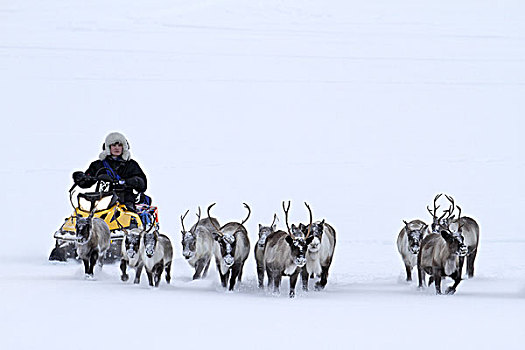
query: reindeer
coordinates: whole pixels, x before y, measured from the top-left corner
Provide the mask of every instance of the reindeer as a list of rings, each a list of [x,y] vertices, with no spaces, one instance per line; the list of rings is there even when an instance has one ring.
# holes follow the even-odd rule
[[[143,230],[139,228],[134,228],[129,231],[125,230],[123,231],[126,233],[121,246],[121,251],[122,255],[120,267],[122,274],[120,279],[124,282],[128,281],[129,277],[126,271],[128,265],[135,269],[135,275],[134,284],[139,284],[142,270],[144,265],[140,255],[140,243],[142,236]]]
[[[104,255],[110,245],[110,231],[106,222],[99,218],[93,218],[93,212],[86,218],[76,216],[76,248],[79,258],[83,260],[86,277],[93,277],[93,272],[95,263],[102,267]]]
[[[254,253],[256,261],[258,280],[258,287],[262,289],[264,286],[264,249],[266,245],[266,241],[268,236],[276,231],[276,227],[275,222],[278,218],[277,219],[277,214],[274,214],[273,220],[270,226],[264,226],[259,223],[259,238],[256,244],[255,243]]]
[[[397,247],[406,268],[406,282],[412,281],[412,268],[417,265],[417,256],[419,252],[422,240],[428,233],[428,226],[425,222],[416,219],[409,222],[403,221],[405,225],[400,232],[397,239]]]
[[[307,248],[314,238],[310,233],[310,229],[307,230],[306,238],[304,234],[305,225],[299,223],[299,227],[292,224],[291,230],[288,221],[288,214],[290,206],[290,201],[286,208],[283,200],[282,204],[285,215],[285,219],[288,233],[280,230],[270,234],[267,238],[266,246],[264,250],[264,264],[268,277],[268,288],[273,287],[273,293],[279,293],[282,276],[290,276],[290,285],[289,298],[295,297],[295,288],[298,277],[306,263],[306,254]],[[310,228],[312,223],[312,218],[310,215]]]
[[[303,286],[303,290],[308,291],[308,282],[310,277],[318,276],[321,278],[316,283],[314,288],[318,291],[324,289],[327,283],[328,273],[333,257],[336,241],[336,233],[332,226],[327,223],[323,220],[312,223],[308,226],[303,227],[303,230],[308,238],[307,230],[311,230],[313,238],[306,253],[306,266],[302,269],[301,276]],[[310,218],[312,218],[312,214],[310,206],[305,201],[305,204],[310,214]]]
[[[216,231],[215,226],[219,228],[219,222],[214,218],[208,218],[200,219],[201,215],[201,210],[199,206],[199,212],[197,215],[197,222],[187,231],[184,226],[184,219],[189,211],[189,210],[181,217],[182,231],[182,237],[183,255],[190,265],[195,268],[195,272],[193,276],[193,280],[201,278],[201,272],[203,277],[206,277],[212,256],[214,252],[215,243],[213,235]]]
[[[171,279],[171,274],[170,276],[173,253],[172,245],[170,240],[166,235],[160,234],[156,229],[151,232],[149,231],[144,231],[143,236],[140,242],[140,256],[144,264],[148,278],[150,286],[158,287],[160,282],[162,271],[165,270],[165,278],[167,283],[169,284]],[[153,224],[150,228],[150,230],[155,226]]]
[[[477,254],[477,250],[479,242],[479,225],[475,220],[469,217],[461,217],[461,208],[455,205],[453,197],[448,195],[445,195],[448,201],[451,203],[449,209],[445,211],[441,217],[437,218],[436,212],[438,207],[434,206],[434,213],[427,206],[427,208],[433,217],[432,231],[435,233],[439,232],[444,229],[461,234],[464,238],[465,243],[468,249],[466,271],[469,278],[474,277],[474,262]],[[465,258],[463,255],[460,260],[461,273],[463,268]],[[453,214],[455,208],[458,208],[458,217],[456,220]],[[440,194],[436,196],[434,202],[442,195]]]
[[[457,232],[453,233],[448,230],[443,229],[440,234],[434,233],[428,235],[422,240],[420,250],[418,254],[417,264],[418,270],[419,288],[423,288],[425,273],[430,275],[429,286],[435,281],[436,294],[441,294],[441,281],[442,277],[449,276],[454,280],[454,284],[446,289],[446,294],[454,294],[458,285],[461,281],[461,269],[459,263],[459,258],[467,253],[467,247],[465,246],[463,236]]]
[[[221,227],[215,225],[215,221],[211,221],[210,210],[217,203],[213,203],[207,208],[208,217],[215,230],[212,234],[217,243],[215,246],[215,258],[217,267],[221,280],[221,284],[223,288],[227,287],[229,277],[230,277],[229,290],[233,291],[236,281],[241,281],[244,264],[249,254],[250,248],[250,244],[247,231],[243,224],[247,221],[251,214],[251,210],[247,204],[243,203],[248,211],[248,215],[241,223],[233,222],[228,223]]]

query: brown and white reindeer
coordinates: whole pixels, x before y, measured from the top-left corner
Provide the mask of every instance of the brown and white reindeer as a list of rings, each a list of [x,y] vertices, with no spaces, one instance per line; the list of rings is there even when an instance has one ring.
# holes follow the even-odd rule
[[[449,276],[454,280],[454,284],[446,289],[446,294],[454,294],[458,285],[461,281],[461,269],[459,263],[459,259],[467,253],[467,247],[465,246],[463,236],[457,232],[453,233],[446,229],[442,229],[440,233],[432,233],[428,235],[422,240],[417,262],[418,271],[419,287],[422,288],[424,283],[425,274],[430,274],[429,286],[434,281],[437,294],[441,294],[441,281],[443,277]]]
[[[143,268],[143,262],[140,255],[140,242],[142,238],[143,231],[142,228],[134,228],[129,231],[124,229],[125,235],[121,247],[121,251],[122,255],[120,267],[122,273],[121,280],[125,282],[128,281],[129,277],[127,273],[127,268],[128,266],[135,269],[135,273],[134,284],[139,284],[140,282],[141,273]]]
[[[182,236],[183,256],[190,265],[195,268],[195,272],[193,276],[194,280],[202,277],[206,277],[212,256],[213,256],[216,244],[213,235],[218,231],[214,228],[219,226],[219,222],[214,218],[205,218],[201,219],[201,210],[199,206],[197,217],[197,222],[187,231],[184,226],[184,219],[189,211],[189,210],[181,217],[182,231]]]
[[[406,269],[406,281],[412,281],[412,270],[417,264],[417,258],[420,248],[422,239],[429,233],[428,226],[426,223],[417,219],[409,222],[403,221],[405,225],[401,230],[397,238],[397,247]]]
[[[313,238],[307,249],[306,256],[306,264],[302,271],[301,275],[303,286],[303,290],[308,290],[308,282],[310,277],[317,276],[321,279],[315,283],[315,290],[321,290],[325,288],[327,281],[329,271],[333,258],[336,242],[336,232],[332,226],[326,223],[324,219],[311,224],[307,227],[303,227],[307,239],[309,235],[308,230]],[[310,207],[305,201],[305,203],[310,215],[310,222],[312,222],[312,212]]]
[[[295,288],[299,274],[306,263],[306,253],[308,245],[314,238],[308,230],[306,237],[303,233],[303,228],[306,226],[302,224],[296,227],[293,223],[291,229],[288,223],[288,214],[290,206],[290,201],[287,207],[282,202],[288,233],[280,230],[272,233],[267,237],[263,261],[268,277],[268,287],[273,289],[273,293],[279,293],[282,276],[290,276],[290,285],[289,298],[295,297]],[[313,221],[310,215],[310,226]]]
[[[245,262],[248,257],[250,249],[250,244],[247,231],[243,224],[250,218],[251,210],[247,204],[243,203],[248,212],[247,216],[241,223],[235,222],[230,222],[221,227],[215,225],[214,221],[210,221],[216,230],[212,234],[216,242],[215,247],[215,258],[218,272],[219,272],[222,287],[227,288],[229,278],[229,290],[233,291],[236,281],[241,281],[243,269]],[[210,209],[217,203],[213,203],[207,208],[208,218],[211,220]]]
[[[259,234],[258,240],[254,248],[254,254],[256,262],[257,273],[258,277],[258,287],[262,289],[264,286],[264,271],[265,273],[264,264],[264,250],[266,245],[266,241],[268,236],[276,231],[276,227],[275,223],[278,219],[275,213],[273,220],[270,226],[266,226],[259,224]]]
[[[144,231],[142,238],[140,241],[140,256],[144,264],[150,287],[151,286],[159,287],[161,276],[164,269],[165,271],[165,278],[167,283],[169,284],[171,280],[171,267],[173,255],[173,249],[170,239],[165,235],[161,234],[155,229],[152,231]]]
[[[91,212],[89,216],[85,218],[77,216],[76,219],[76,250],[79,257],[84,262],[85,274],[87,278],[92,278],[94,273],[94,267],[96,263],[102,268],[104,255],[110,245],[110,231],[106,222],[102,219],[93,217],[93,212]]]
[[[479,241],[479,233],[480,231],[478,223],[473,219],[465,216],[461,217],[461,208],[455,205],[453,197],[448,195],[445,195],[450,204],[449,209],[444,211],[444,213],[441,217],[437,218],[437,209],[434,203],[434,212],[427,208],[432,216],[433,217],[432,232],[439,233],[443,228],[452,232],[461,234],[464,238],[464,242],[468,249],[466,257],[467,261],[466,271],[469,278],[474,277],[474,264],[477,253]],[[463,255],[460,260],[461,273],[464,263],[465,257]],[[453,213],[456,207],[458,210],[458,218],[456,219]],[[437,195],[435,200],[441,196],[441,194]]]

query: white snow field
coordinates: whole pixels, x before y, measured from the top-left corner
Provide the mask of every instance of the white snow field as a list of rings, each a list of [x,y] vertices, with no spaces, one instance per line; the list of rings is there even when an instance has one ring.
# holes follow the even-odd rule
[[[289,348],[312,349],[522,349],[525,305],[525,243],[522,211],[525,206],[523,141],[525,102],[525,4],[519,0],[365,1],[343,0],[154,0],[150,1],[4,0],[0,2],[0,114],[2,118],[0,196],[3,209],[0,242],[0,349],[26,349]],[[74,170],[84,170],[98,155],[105,136],[112,131],[124,132],[131,144],[131,153],[148,175],[149,192],[159,209],[161,228],[172,240],[175,250],[172,284],[150,289],[145,274],[140,285],[120,282],[118,264],[96,270],[94,280],[85,280],[82,265],[47,262],[53,243],[52,234],[72,212],[67,195]],[[259,223],[269,224],[276,212],[284,229],[281,201],[291,199],[290,223],[307,222],[306,200],[311,206],[316,220],[324,218],[337,229],[338,242],[326,290],[306,293],[297,288],[297,298],[289,299],[287,277],[278,296],[257,290],[255,263],[251,252],[240,284],[234,292],[223,291],[214,265],[205,280],[191,281],[192,271],[181,255],[180,215],[190,208],[192,221],[198,208],[217,202],[213,212],[222,223],[245,218],[244,201],[253,208],[247,225],[253,248]],[[425,207],[441,192],[453,195],[465,214],[476,219],[482,229],[475,278],[462,281],[454,296],[437,296],[433,286],[419,291],[416,282],[408,283],[395,243],[403,219],[431,219]]]

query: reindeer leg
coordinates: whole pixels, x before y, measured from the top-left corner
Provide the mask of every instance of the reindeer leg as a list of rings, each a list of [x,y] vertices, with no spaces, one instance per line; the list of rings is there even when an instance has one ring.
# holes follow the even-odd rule
[[[423,286],[425,278],[425,273],[419,263],[418,263],[417,267],[418,273],[418,288],[423,288]]]
[[[149,284],[149,286],[153,287],[154,283],[153,285],[153,275],[152,271],[149,271],[147,267],[146,269],[146,273],[148,278]]]
[[[208,258],[205,263],[205,267],[202,275],[202,278],[205,278],[207,275],[211,260],[211,258]]]
[[[223,288],[227,288],[228,279],[229,275],[229,269],[224,275],[219,269],[219,272],[221,280],[221,284]]]
[[[436,295],[437,294],[442,294],[441,289],[441,272],[439,268],[435,268],[434,267],[432,276],[434,276],[435,282]]]
[[[470,278],[474,277],[474,263],[477,253],[477,248],[475,249],[467,255],[467,274],[468,278]]]
[[[161,275],[164,267],[164,263],[162,259],[160,262],[156,264],[153,268],[153,273],[154,283],[155,287],[158,287],[160,283]]]
[[[171,266],[172,262],[171,261],[167,263],[165,267],[165,277],[167,284],[170,284],[171,278]]]
[[[229,291],[233,291],[234,289],[235,284],[240,273],[240,270],[242,266],[241,264],[234,264],[231,269],[231,275],[230,282]]]
[[[454,283],[452,286],[448,287],[445,293],[448,295],[451,295],[455,293],[457,287],[461,281],[462,280],[460,271],[458,270],[456,270],[450,277],[454,279]]]
[[[89,261],[91,260],[87,259],[83,259],[84,267],[85,271],[85,275],[89,276]]]
[[[327,283],[328,272],[329,266],[322,266],[321,279],[315,285],[315,289],[318,291],[324,289]]]
[[[127,261],[125,259],[121,259],[120,268],[122,272],[121,279],[124,282],[128,281],[129,277],[127,273],[126,274]]]
[[[98,257],[98,251],[94,250],[96,251],[93,251],[90,257],[89,266],[89,270],[88,274],[92,276],[93,276],[93,273],[94,267],[97,261]]]
[[[200,259],[196,261],[195,266],[195,272],[192,278],[195,280],[201,278],[201,273],[204,267],[204,259]]]
[[[290,298],[294,298],[295,296],[295,289],[298,278],[300,273],[299,268],[291,275],[290,276],[290,287],[289,296]]]
[[[266,268],[266,271],[268,279],[268,286],[267,284],[268,289],[272,288],[273,287],[275,282],[274,280],[274,276],[269,268]]]
[[[462,273],[465,260],[465,257],[464,256],[460,256],[459,259],[459,267],[458,267],[460,278],[461,278]]]
[[[264,287],[264,268],[262,264],[257,263],[257,269],[258,283],[258,287],[259,289],[263,289]]]
[[[407,276],[406,279],[407,282],[411,282],[412,280],[412,267],[410,265],[406,264],[405,263],[406,273]]]
[[[307,270],[305,265],[301,270],[301,275],[302,287],[303,291],[308,291],[309,275],[308,271]]]
[[[140,284],[140,280],[142,271],[143,265],[140,264],[136,269],[135,275],[134,284]]]
[[[282,278],[282,274],[276,274],[275,278],[274,279],[274,293],[278,294],[279,292],[280,294],[280,286]]]
[[[240,266],[238,277],[238,282],[241,282],[243,271],[244,264],[243,262]]]

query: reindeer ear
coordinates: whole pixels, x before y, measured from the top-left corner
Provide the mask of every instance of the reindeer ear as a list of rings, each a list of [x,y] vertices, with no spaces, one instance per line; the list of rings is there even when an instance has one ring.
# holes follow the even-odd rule
[[[323,225],[325,224],[325,219],[323,219],[320,224]]]
[[[258,224],[259,229],[260,231],[263,226],[260,224]]]
[[[220,236],[217,232],[212,232],[212,235],[215,240],[218,241]]]
[[[276,229],[276,224],[272,225],[272,229],[275,233]]]

